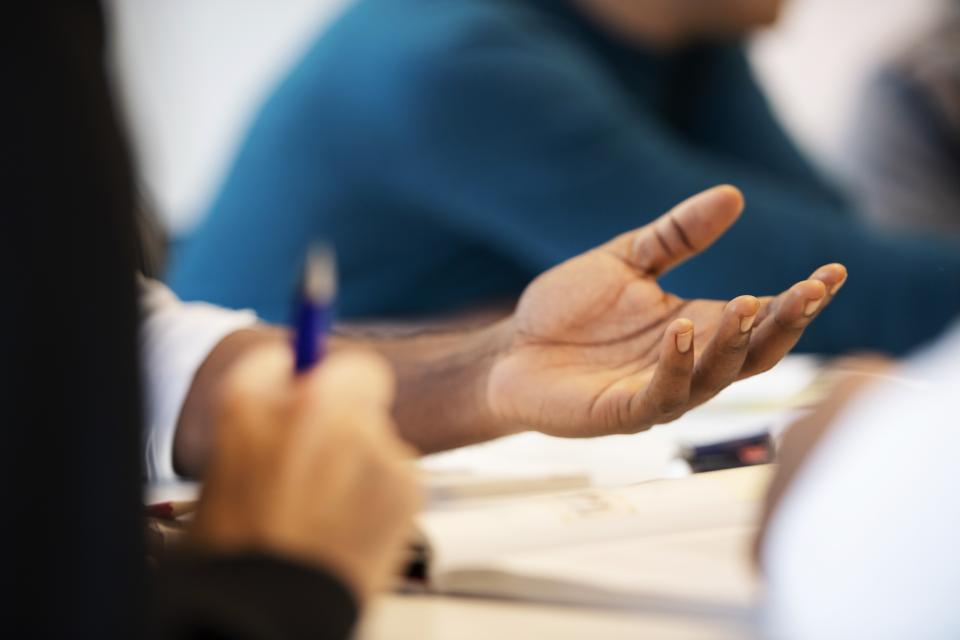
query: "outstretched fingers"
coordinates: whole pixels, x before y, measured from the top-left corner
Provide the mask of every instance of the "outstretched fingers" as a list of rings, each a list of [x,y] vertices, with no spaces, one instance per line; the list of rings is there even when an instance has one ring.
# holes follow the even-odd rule
[[[832,264],[820,268],[807,280],[794,285],[786,292],[768,302],[762,311],[750,342],[749,352],[740,377],[744,378],[769,370],[794,348],[808,326],[832,301],[846,281],[848,272],[842,265]]]

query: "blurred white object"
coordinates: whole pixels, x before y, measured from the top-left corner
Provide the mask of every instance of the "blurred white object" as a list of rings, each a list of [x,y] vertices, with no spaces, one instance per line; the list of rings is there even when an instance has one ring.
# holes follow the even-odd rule
[[[905,378],[928,380],[928,385],[904,385],[897,379],[885,380],[847,408],[804,466],[772,521],[763,552],[768,589],[771,636],[780,639],[830,639],[869,638],[876,640],[908,638],[960,638],[960,609],[955,601],[960,590],[960,502],[956,495],[960,480],[957,453],[960,449],[960,326],[947,338],[904,369]]]
[[[749,560],[749,550],[772,471],[766,466],[704,474],[688,479],[605,489],[594,489],[490,501],[456,509],[427,510],[418,515],[417,524],[428,588],[435,592],[630,609],[636,611],[679,610],[741,625],[747,633],[756,601],[758,580]]]

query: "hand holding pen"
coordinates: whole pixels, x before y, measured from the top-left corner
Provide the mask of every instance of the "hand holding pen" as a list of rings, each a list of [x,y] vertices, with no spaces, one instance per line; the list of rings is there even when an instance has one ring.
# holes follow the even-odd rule
[[[326,349],[326,338],[332,328],[334,317],[334,302],[336,291],[336,265],[334,251],[327,245],[317,244],[310,247],[305,258],[301,283],[293,302],[292,329],[295,373],[299,376],[311,370],[323,359]],[[152,503],[145,507],[145,515],[150,518],[173,521],[192,514],[196,509],[196,501]]]
[[[192,532],[194,546],[212,552],[255,552],[272,554],[320,568],[342,579],[361,603],[388,583],[395,570],[420,496],[409,459],[414,452],[398,438],[390,414],[394,385],[392,371],[380,357],[367,353],[338,353],[325,358],[325,339],[331,328],[335,276],[331,251],[317,248],[308,254],[301,296],[296,305],[294,346],[297,378],[291,382],[289,349],[276,344],[252,352],[232,370],[223,387],[223,409],[217,417],[215,447]]]

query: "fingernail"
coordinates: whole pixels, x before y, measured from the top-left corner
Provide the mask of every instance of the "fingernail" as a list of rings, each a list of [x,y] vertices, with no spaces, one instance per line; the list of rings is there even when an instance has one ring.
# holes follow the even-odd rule
[[[693,341],[693,332],[691,331],[681,333],[676,335],[676,343],[678,351],[682,354],[688,353],[692,347]]]
[[[847,281],[847,276],[844,276],[843,280],[834,286],[830,291],[831,295],[833,296],[837,294]]]
[[[823,299],[822,299],[808,301],[806,305],[804,311],[805,316],[809,317],[813,315],[818,311],[821,306]]]
[[[742,333],[746,333],[751,330],[754,325],[757,316],[755,314],[750,316],[746,316],[742,318],[740,324],[740,328]]]

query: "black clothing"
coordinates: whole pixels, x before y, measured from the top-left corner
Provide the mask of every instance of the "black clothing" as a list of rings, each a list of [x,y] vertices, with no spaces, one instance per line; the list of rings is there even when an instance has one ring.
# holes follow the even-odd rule
[[[161,573],[158,585],[158,638],[238,638],[246,640],[286,640],[292,638],[308,638],[312,640],[340,639],[349,637],[356,615],[353,599],[338,581],[323,573],[268,556],[249,555],[241,558],[185,557],[169,561]]]
[[[148,576],[144,558],[140,455],[141,406],[137,356],[138,313],[135,274],[137,262],[134,183],[129,154],[113,108],[104,67],[104,24],[98,2],[75,0],[43,0],[8,10],[2,23],[0,149],[2,181],[0,227],[0,425],[2,429],[0,491],[3,518],[2,633],[5,637],[119,638],[346,638],[357,612],[344,586],[322,573],[267,557],[182,558],[163,568],[155,581]]]

